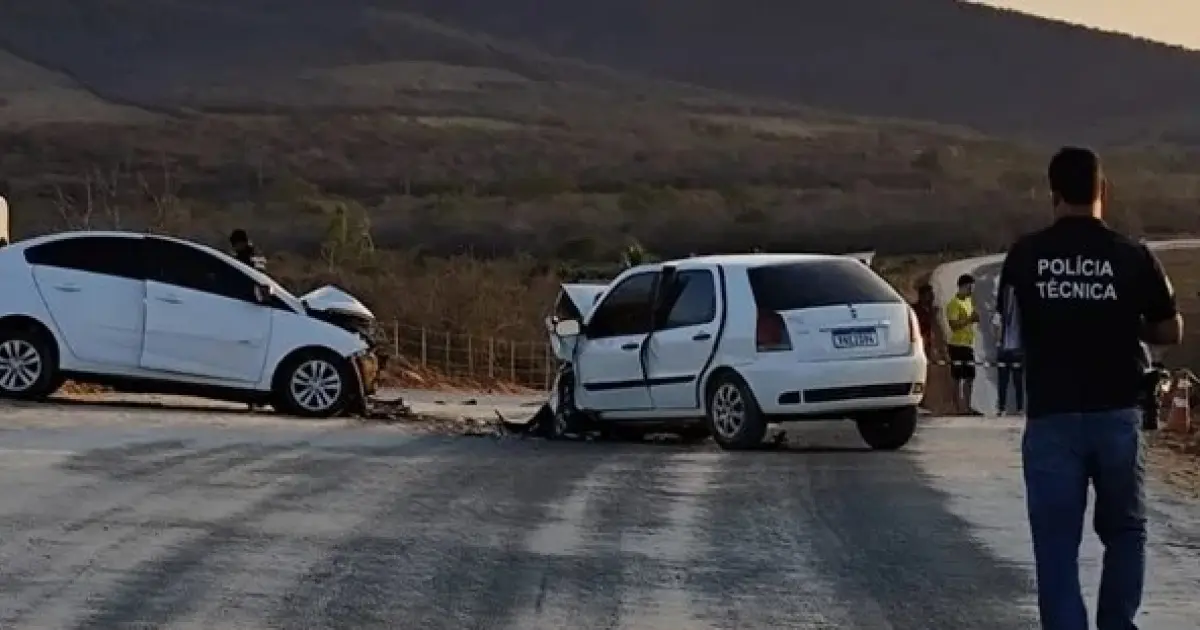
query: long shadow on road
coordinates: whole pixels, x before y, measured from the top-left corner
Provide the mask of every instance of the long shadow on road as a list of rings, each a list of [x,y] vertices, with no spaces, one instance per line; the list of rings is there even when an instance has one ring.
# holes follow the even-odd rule
[[[95,610],[79,629],[192,621],[221,626],[223,615],[239,612],[285,628],[569,628],[648,627],[647,615],[660,614],[660,627],[891,628],[901,630],[1034,628],[1030,618],[1013,606],[1030,591],[1023,572],[996,562],[973,540],[968,526],[948,512],[944,496],[930,488],[913,459],[902,453],[855,452],[859,443],[840,439],[800,445],[800,452],[721,453],[710,447],[563,443],[517,440],[419,438],[397,445],[323,450],[304,443],[274,447],[232,446],[187,455],[174,442],[87,454],[67,460],[67,470],[124,484],[145,483],[145,492],[170,493],[177,483],[205,485],[224,467],[254,467],[266,485],[242,510],[202,523],[145,523],[147,533],[158,527],[184,527],[195,534],[127,574],[109,592],[95,593]],[[252,596],[230,592],[231,585],[266,578],[246,568],[247,557],[271,567],[280,590]],[[303,522],[332,514],[352,517],[350,525],[312,538]],[[279,513],[297,519],[295,533],[264,525]],[[119,510],[103,518],[134,518]]]

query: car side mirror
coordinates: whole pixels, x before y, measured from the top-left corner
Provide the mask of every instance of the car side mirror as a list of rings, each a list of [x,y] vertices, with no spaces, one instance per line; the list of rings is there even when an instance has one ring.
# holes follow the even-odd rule
[[[571,319],[558,321],[555,325],[555,334],[561,338],[568,338],[580,335],[582,331],[582,326],[578,320]]]
[[[255,286],[255,299],[260,304],[266,304],[274,294],[273,287],[267,284],[259,284]]]

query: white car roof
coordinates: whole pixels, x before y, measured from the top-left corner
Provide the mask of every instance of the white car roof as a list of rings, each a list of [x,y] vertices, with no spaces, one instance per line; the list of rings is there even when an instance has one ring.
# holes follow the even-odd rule
[[[660,262],[641,266],[634,268],[640,270],[656,270],[666,266],[673,266],[679,269],[686,269],[690,267],[717,265],[732,267],[749,268],[774,264],[814,262],[827,260],[846,259],[848,255],[826,254],[786,254],[750,253],[748,254],[724,254],[700,256]]]
[[[44,235],[16,242],[4,248],[0,248],[0,253],[17,252],[45,243],[91,236],[126,238],[134,238],[153,237],[175,242],[202,250],[218,257],[245,272],[257,282],[272,286],[276,291],[281,291],[285,298],[298,303],[298,299],[293,296],[281,285],[271,277],[256,269],[219,250],[203,244],[168,235],[127,231],[75,230]]]

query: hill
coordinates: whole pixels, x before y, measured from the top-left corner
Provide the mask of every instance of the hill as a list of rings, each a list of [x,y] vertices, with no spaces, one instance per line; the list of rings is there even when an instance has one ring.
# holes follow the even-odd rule
[[[1109,34],[954,0],[872,0],[757,2],[752,6],[732,0],[612,0],[603,3],[547,2],[532,0],[216,0],[200,3],[166,0],[47,0],[39,2],[6,2],[0,44],[22,58],[73,77],[87,89],[112,101],[150,108],[251,109],[306,106],[327,108],[400,107],[410,111],[480,108],[479,90],[508,92],[508,113],[553,109],[556,102],[612,104],[595,92],[697,99],[704,91],[660,83],[669,80],[751,96],[870,116],[934,120],[1000,134],[1020,134],[1047,141],[1132,142],[1162,139],[1192,142],[1197,125],[1194,105],[1200,98],[1200,54],[1115,34]],[[442,72],[446,65],[473,68],[468,74]]]
[[[907,99],[869,91],[842,112],[808,106],[843,93],[800,72],[835,59],[841,70],[819,76],[884,90],[878,63],[892,51],[901,66],[923,31],[900,18],[877,23],[863,0],[846,0],[837,6],[798,2],[829,28],[873,31],[880,46],[862,48],[854,32],[809,53],[768,18],[729,2],[614,1],[569,14],[560,3],[364,0],[61,0],[0,1],[0,145],[0,174],[12,184],[13,232],[20,236],[69,226],[164,230],[221,245],[232,226],[246,227],[271,257],[271,271],[298,288],[331,280],[365,296],[377,311],[406,325],[473,336],[496,335],[541,341],[541,316],[558,280],[615,260],[632,240],[665,257],[712,251],[878,249],[885,255],[1001,248],[1017,233],[1047,220],[1042,175],[1047,149],[953,123],[1018,133],[1021,107],[1046,98],[1044,124],[1110,120],[1073,114],[1063,93],[1011,87],[995,103],[972,93],[987,77],[956,87],[931,69],[928,86],[943,80],[938,123],[852,113],[920,113]],[[1105,154],[1116,184],[1112,220],[1132,232],[1200,232],[1196,150],[1145,146]],[[960,6],[962,25],[985,15],[1034,29],[1060,27]],[[1135,88],[1182,69],[1150,63],[1125,79]],[[967,38],[941,57],[990,55]],[[862,24],[836,20],[844,4],[862,10]],[[789,6],[775,14],[780,25],[802,14]],[[1193,115],[1190,109],[1171,121],[1184,130]],[[1130,102],[1136,127],[1150,116]],[[1186,67],[1192,56],[1166,51],[1165,55]],[[764,68],[741,72],[753,52]],[[779,86],[738,83],[770,76]],[[919,9],[954,5],[910,0]],[[1125,100],[1153,100],[1132,88]]]

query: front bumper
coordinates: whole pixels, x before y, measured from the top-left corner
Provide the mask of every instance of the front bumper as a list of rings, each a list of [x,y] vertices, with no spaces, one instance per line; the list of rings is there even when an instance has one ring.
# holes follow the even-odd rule
[[[360,380],[362,393],[364,397],[375,394],[378,388],[379,379],[386,364],[387,357],[381,357],[371,350],[367,350],[353,357],[354,363]]]

